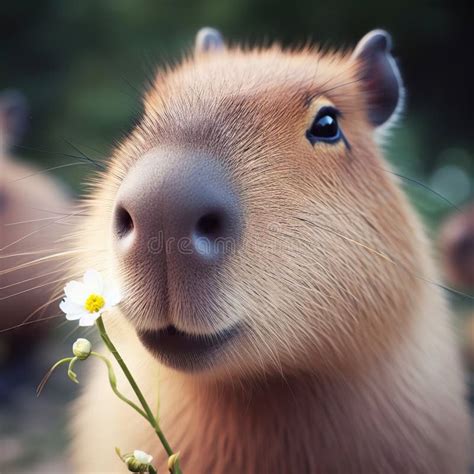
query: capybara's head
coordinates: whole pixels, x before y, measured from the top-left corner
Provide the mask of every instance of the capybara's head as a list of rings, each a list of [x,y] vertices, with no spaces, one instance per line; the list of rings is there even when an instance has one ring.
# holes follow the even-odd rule
[[[181,371],[221,375],[323,370],[336,366],[347,367],[384,346],[396,334],[415,303],[419,285],[412,269],[417,267],[417,228],[378,148],[378,138],[400,108],[402,88],[388,33],[378,30],[367,34],[351,52],[324,52],[314,47],[288,51],[276,45],[262,50],[226,46],[218,32],[206,28],[198,34],[195,51],[177,67],[159,72],[144,99],[144,118],[114,154],[108,170],[100,178],[81,237],[81,245],[103,250],[89,253],[93,258],[81,260],[82,266],[93,266],[120,280],[125,296],[115,321],[128,321],[145,347],[163,363]]]

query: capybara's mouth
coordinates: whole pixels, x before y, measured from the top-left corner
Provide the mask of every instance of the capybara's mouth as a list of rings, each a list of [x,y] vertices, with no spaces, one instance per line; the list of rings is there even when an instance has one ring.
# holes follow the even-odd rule
[[[238,334],[239,330],[237,325],[213,334],[196,335],[184,332],[171,325],[162,330],[152,330],[138,331],[138,336],[145,347],[161,360],[165,364],[173,368],[186,371],[191,371],[209,368],[216,356],[225,345]]]

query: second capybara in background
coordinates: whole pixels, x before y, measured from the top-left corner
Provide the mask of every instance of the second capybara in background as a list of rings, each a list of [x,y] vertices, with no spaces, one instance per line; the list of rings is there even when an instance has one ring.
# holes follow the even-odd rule
[[[440,235],[440,245],[446,276],[450,282],[458,287],[467,288],[474,288],[474,203],[457,213],[451,216],[444,224]]]
[[[444,224],[440,233],[440,247],[445,275],[450,284],[462,289],[472,292],[474,289],[474,203],[472,203],[465,208],[449,217]],[[474,370],[474,311],[464,311],[464,320],[462,327],[462,337],[466,361],[469,367]]]
[[[464,349],[466,361],[469,368],[474,371],[474,312],[467,319],[464,324],[463,339]]]
[[[61,241],[67,230],[67,217],[71,212],[71,202],[64,188],[52,177],[29,165],[22,163],[12,155],[12,148],[20,138],[27,121],[27,105],[22,95],[13,91],[0,93],[0,332],[0,366],[25,350],[30,350],[32,341],[40,340],[48,324],[42,323],[29,324],[17,327],[26,322],[48,317],[57,313],[57,304],[49,304],[53,294],[60,267],[54,255],[63,249]]]

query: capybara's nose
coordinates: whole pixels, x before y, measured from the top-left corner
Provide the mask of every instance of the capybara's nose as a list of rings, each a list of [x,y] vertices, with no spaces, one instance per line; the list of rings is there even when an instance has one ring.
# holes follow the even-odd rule
[[[158,253],[166,252],[166,261],[174,264],[191,268],[196,265],[216,264],[235,250],[242,233],[242,217],[240,202],[231,184],[227,171],[213,158],[205,154],[170,151],[153,151],[141,158],[130,170],[121,185],[117,197],[114,218],[114,232],[118,242],[119,253],[123,255],[133,254],[141,260],[149,258]]]

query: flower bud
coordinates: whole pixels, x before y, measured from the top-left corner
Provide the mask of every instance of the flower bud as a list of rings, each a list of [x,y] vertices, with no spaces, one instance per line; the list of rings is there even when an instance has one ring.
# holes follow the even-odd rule
[[[168,469],[170,473],[173,473],[176,465],[178,461],[178,458],[180,453],[178,452],[173,454],[168,458]]]
[[[151,455],[139,450],[135,450],[133,454],[128,456],[124,460],[130,472],[144,472],[148,470],[153,459]]]
[[[91,352],[92,348],[92,346],[89,340],[82,338],[78,338],[74,344],[73,345],[72,349],[74,356],[81,360],[84,360],[88,358]]]

